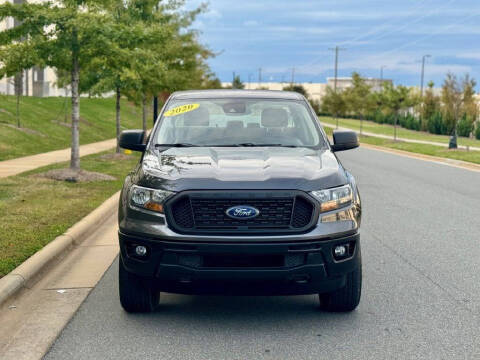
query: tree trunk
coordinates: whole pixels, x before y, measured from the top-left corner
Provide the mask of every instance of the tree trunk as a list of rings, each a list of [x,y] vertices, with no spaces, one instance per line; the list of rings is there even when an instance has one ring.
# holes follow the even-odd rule
[[[395,114],[394,123],[394,141],[398,140],[397,139],[397,126],[398,118],[399,114],[398,116],[398,110]]]
[[[80,170],[79,144],[79,126],[80,114],[79,91],[79,61],[78,50],[75,43],[72,50],[72,60],[71,83],[72,114],[71,151],[71,155],[70,168],[74,170]]]
[[[20,118],[20,99],[21,95],[19,94],[17,94],[16,97],[16,111],[17,127],[19,128],[21,127]]]
[[[147,111],[146,102],[146,98],[145,94],[142,94],[142,128],[145,133],[147,129]]]
[[[116,153],[119,154],[120,152],[120,104],[121,94],[120,89],[117,85],[116,90],[116,136],[117,140],[116,149]]]
[[[14,80],[14,90],[16,97],[16,117],[17,127],[19,128],[21,127],[20,114],[20,102],[21,96],[23,92],[23,72],[20,72],[15,75]]]

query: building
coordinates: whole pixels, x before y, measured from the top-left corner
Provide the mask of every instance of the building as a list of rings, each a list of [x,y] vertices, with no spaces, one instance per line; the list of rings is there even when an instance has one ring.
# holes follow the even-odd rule
[[[303,86],[312,100],[321,102],[322,99],[326,93],[327,87],[334,88],[334,78],[327,78],[327,83],[296,83],[294,84]],[[246,89],[257,89],[280,90],[290,85],[290,83],[266,82],[259,83],[257,82],[253,82],[249,83],[244,83]],[[392,80],[385,79],[365,78],[367,84],[371,85],[374,91],[379,91],[382,84],[387,82],[392,83]],[[341,78],[337,78],[337,90],[342,91],[352,86],[352,77],[343,77]],[[231,86],[231,82],[226,83],[222,83],[223,88]]]
[[[56,75],[54,69],[50,68],[43,68],[35,67],[25,71],[21,74],[17,75],[17,85],[14,77],[4,78],[0,79],[0,94],[15,95],[16,88],[25,96],[64,96],[67,90],[59,89],[55,86],[56,82]],[[12,18],[8,18],[0,22],[0,31],[16,26],[17,24],[16,20]],[[9,2],[16,4],[22,3],[24,0],[0,0],[0,5]]]
[[[362,78],[365,80],[366,84],[371,86],[373,91],[377,92],[382,90],[383,84],[388,83],[393,84],[393,81],[389,79],[367,78]],[[337,77],[337,90],[342,91],[354,85],[353,84],[352,77]],[[329,77],[327,80],[327,85],[334,89],[335,82],[335,78]]]

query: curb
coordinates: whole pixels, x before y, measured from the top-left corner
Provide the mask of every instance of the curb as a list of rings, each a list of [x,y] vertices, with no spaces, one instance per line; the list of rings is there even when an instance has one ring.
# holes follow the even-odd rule
[[[412,158],[420,160],[427,161],[458,168],[473,171],[480,172],[480,165],[460,160],[438,157],[430,155],[416,153],[412,152],[374,145],[363,143],[361,143],[360,146],[366,148],[393,154]]]
[[[120,191],[112,196],[61,235],[56,238],[17,267],[4,277],[0,279],[0,305],[28,284],[26,283],[30,280],[49,264],[54,259],[74,246],[83,242],[107,216],[117,208]]]

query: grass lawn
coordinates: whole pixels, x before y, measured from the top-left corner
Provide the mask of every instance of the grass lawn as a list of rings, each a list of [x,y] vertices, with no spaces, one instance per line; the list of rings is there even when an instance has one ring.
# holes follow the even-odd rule
[[[392,140],[383,139],[374,137],[362,136],[359,139],[361,143],[371,144],[384,147],[422,154],[464,161],[480,164],[480,151],[450,150],[437,146],[403,142],[399,141],[395,142]],[[333,134],[333,129],[325,127],[325,132],[330,136]]]
[[[71,105],[70,98],[60,97],[22,97],[20,107],[21,129],[16,128],[16,96],[0,95],[0,161],[69,147],[71,130],[70,125],[70,111]],[[80,143],[85,144],[108,139],[115,137],[115,100],[111,98],[81,98],[80,103],[81,120],[80,125]],[[121,106],[121,124],[123,129],[141,128],[142,124],[141,115],[141,109],[123,99]],[[151,115],[147,118],[151,121]],[[65,113],[67,117],[65,122]]]
[[[448,144],[449,140],[449,136],[440,135],[436,135],[425,132],[410,130],[399,127],[397,129],[397,136],[401,138],[405,138],[417,140],[437,142]],[[380,124],[370,121],[363,121],[363,131],[378,134],[393,136],[394,128],[392,125],[384,124]],[[341,118],[339,121],[339,126],[349,128],[359,132],[360,120],[352,119],[345,119]],[[458,144],[480,147],[480,140],[458,137]],[[334,125],[336,124],[335,120],[331,117],[325,117],[319,117],[320,121],[326,123]]]
[[[101,158],[104,153],[87,156],[82,159],[82,169],[100,172],[114,176],[117,180],[107,181],[97,181],[85,183],[77,183],[61,182],[38,177],[38,173],[57,168],[66,167],[66,163],[53,165],[11,177],[0,179],[0,234],[0,278],[5,275],[56,237],[60,235],[121,188],[125,175],[134,167],[138,160],[138,155],[130,155],[124,160],[115,160]]]

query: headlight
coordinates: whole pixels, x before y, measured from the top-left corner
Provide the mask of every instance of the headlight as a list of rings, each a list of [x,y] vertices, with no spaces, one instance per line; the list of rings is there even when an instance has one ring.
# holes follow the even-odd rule
[[[353,197],[352,189],[350,185],[345,185],[340,187],[329,189],[313,191],[311,193],[320,203],[320,211],[325,212],[335,210],[349,205],[352,203]]]
[[[164,211],[163,205],[166,199],[173,195],[173,192],[162,190],[157,190],[133,185],[130,194],[130,202],[131,206],[139,208],[143,208],[152,211],[156,212],[163,213]]]

